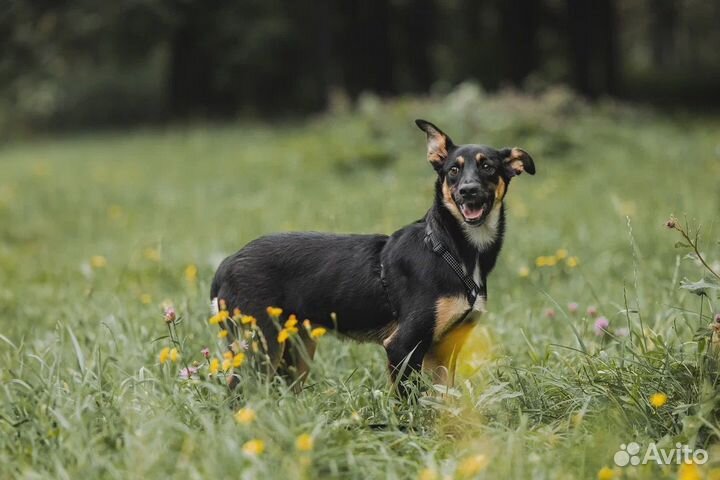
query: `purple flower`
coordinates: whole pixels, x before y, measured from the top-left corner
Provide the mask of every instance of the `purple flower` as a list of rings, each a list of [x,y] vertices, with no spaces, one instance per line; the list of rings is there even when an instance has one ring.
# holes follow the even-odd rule
[[[578,312],[579,308],[579,307],[578,303],[574,302],[570,302],[567,307],[569,312],[569,313],[574,314]]]
[[[184,380],[188,380],[189,379],[198,372],[198,367],[192,366],[189,367],[181,369],[179,373],[179,377]]]
[[[626,327],[622,327],[615,330],[615,335],[618,337],[627,337],[629,334],[629,329]]]
[[[587,309],[587,315],[594,318],[595,317],[597,316],[598,312],[597,307],[593,306],[589,306]]]
[[[549,308],[545,310],[544,314],[547,318],[552,319],[556,317],[556,313],[554,309],[550,308]]]
[[[598,336],[602,336],[606,333],[609,326],[609,321],[605,316],[601,316],[595,321],[594,325],[595,335]]]
[[[175,309],[171,306],[168,306],[164,311],[164,318],[166,323],[173,323],[176,319],[176,313]]]
[[[204,358],[208,359],[210,356],[210,351],[208,347],[204,347],[201,351],[202,354]]]

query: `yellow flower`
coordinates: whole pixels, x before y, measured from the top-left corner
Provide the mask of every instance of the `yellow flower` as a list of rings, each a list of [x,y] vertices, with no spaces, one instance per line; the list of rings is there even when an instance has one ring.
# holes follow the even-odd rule
[[[615,473],[614,470],[606,466],[604,466],[598,471],[597,475],[597,479],[600,480],[611,480],[615,477]]]
[[[228,335],[228,331],[224,329],[223,329],[218,332],[218,338],[222,339],[227,337]]]
[[[256,321],[255,317],[248,315],[242,315],[240,319],[241,323],[246,325],[248,324],[252,324],[250,325],[255,326],[257,321]]]
[[[297,325],[298,321],[295,315],[291,314],[288,319],[285,323],[284,326],[289,329],[294,327]]]
[[[540,256],[536,258],[535,263],[537,267],[542,267],[547,266],[547,258],[549,257],[544,256]]]
[[[197,266],[193,264],[188,264],[184,270],[184,275],[186,280],[191,283],[196,281],[197,279],[198,274],[198,270]]]
[[[308,318],[303,321],[303,326],[306,330],[310,330],[311,328],[311,323]]]
[[[170,352],[170,348],[168,347],[164,347],[160,352],[159,356],[159,360],[161,364],[162,364],[166,363],[169,358]]]
[[[146,305],[151,303],[152,301],[152,297],[151,295],[147,293],[144,293],[139,296],[141,303]]]
[[[218,373],[220,364],[219,360],[217,358],[213,358],[210,363],[209,369],[210,375],[215,375]]]
[[[438,476],[438,472],[434,469],[430,468],[425,468],[419,473],[418,480],[437,480]]]
[[[283,343],[289,338],[290,334],[288,330],[286,329],[282,329],[278,334],[277,339],[278,343]]]
[[[696,464],[692,463],[683,463],[678,469],[678,480],[701,480],[702,476],[699,468]]]
[[[235,368],[239,368],[244,362],[245,358],[245,354],[243,353],[237,353],[233,358],[232,362],[232,366]]]
[[[146,248],[143,252],[143,256],[148,260],[154,262],[159,262],[161,258],[160,253],[157,249],[153,248]]]
[[[242,316],[242,313],[240,309],[236,307],[233,311],[232,318],[236,322],[241,320]]]
[[[466,477],[471,477],[476,475],[487,467],[489,461],[484,454],[479,454],[467,458],[462,461],[458,466],[457,470],[460,475]]]
[[[659,392],[658,392],[651,395],[649,400],[651,405],[655,408],[659,408],[663,406],[667,403],[668,397],[665,393]]]
[[[229,318],[229,313],[225,310],[220,310],[217,314],[213,316],[209,319],[209,323],[212,325],[218,325],[218,324],[223,322]]]
[[[253,409],[245,407],[247,408],[242,408],[237,411],[234,415],[235,420],[239,423],[246,425],[254,421],[256,417],[255,411]]]
[[[549,256],[547,257],[546,258],[546,266],[550,266],[551,267],[556,265],[558,261],[557,257],[553,256]]]
[[[303,452],[308,452],[312,450],[314,445],[314,439],[310,434],[304,433],[297,437],[295,444],[297,450]]]
[[[269,306],[266,310],[268,315],[272,317],[279,317],[281,316],[283,312],[282,308]]]
[[[574,256],[570,257],[566,260],[566,265],[570,268],[574,268],[578,266],[579,265],[579,261],[578,257]]]
[[[175,348],[172,348],[169,352],[169,359],[174,363],[178,361],[180,357],[181,356],[179,351]]]
[[[261,440],[255,439],[249,441],[244,444],[242,448],[243,452],[249,455],[253,455],[254,456],[262,454],[265,449],[265,443]]]
[[[518,275],[522,278],[526,278],[530,275],[530,271],[528,267],[526,266],[522,266],[518,271]]]
[[[318,327],[311,330],[311,337],[313,338],[317,338],[321,337],[326,334],[327,330],[322,327]]]
[[[233,352],[229,351],[225,351],[223,354],[223,358],[227,360],[232,360],[233,356]]]
[[[562,248],[556,251],[555,256],[557,260],[563,260],[568,257],[568,252],[566,249]]]
[[[232,360],[228,359],[224,359],[222,363],[222,370],[225,372],[229,370],[231,368],[232,364]]]
[[[105,257],[100,255],[91,256],[90,263],[93,268],[103,268],[107,265],[107,261]]]

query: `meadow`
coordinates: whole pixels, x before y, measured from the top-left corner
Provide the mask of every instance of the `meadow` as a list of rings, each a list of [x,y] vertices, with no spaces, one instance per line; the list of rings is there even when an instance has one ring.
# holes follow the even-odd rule
[[[507,93],[489,97],[468,84],[446,95],[385,101],[365,96],[353,112],[343,108],[307,120],[268,125],[259,123],[197,124],[119,132],[81,133],[11,142],[0,148],[0,478],[359,478],[419,479],[474,478],[639,478],[720,479],[720,385],[710,326],[720,309],[712,270],[720,273],[720,187],[720,118],[679,113],[669,114],[607,101],[589,105],[560,88],[536,97]],[[319,338],[318,353],[305,389],[297,395],[279,380],[263,381],[239,365],[243,388],[229,393],[219,371],[212,378],[201,348],[222,361],[222,341],[209,321],[209,285],[218,262],[260,234],[289,230],[389,233],[421,217],[432,201],[434,173],[426,161],[424,136],[412,122],[417,117],[435,122],[457,142],[522,147],[533,154],[538,174],[514,179],[508,193],[508,230],[501,258],[489,281],[488,309],[463,352],[455,389],[441,392],[427,387],[418,403],[406,402],[390,393],[382,348],[339,339],[331,332]],[[702,466],[614,465],[614,454],[631,442],[707,449],[709,461]],[[678,231],[665,225],[671,215],[696,239],[706,268]],[[171,304],[177,313],[177,345],[171,345],[162,307]],[[195,361],[200,370],[188,381],[178,375]]]

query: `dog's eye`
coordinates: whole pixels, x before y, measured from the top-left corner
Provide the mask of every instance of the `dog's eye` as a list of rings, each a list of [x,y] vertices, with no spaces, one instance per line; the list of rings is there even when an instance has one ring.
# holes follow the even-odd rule
[[[488,172],[492,173],[494,169],[494,167],[488,163],[484,163],[483,165],[483,169]]]
[[[459,168],[454,166],[450,168],[449,173],[448,171],[449,176],[454,177],[458,175],[459,173]]]

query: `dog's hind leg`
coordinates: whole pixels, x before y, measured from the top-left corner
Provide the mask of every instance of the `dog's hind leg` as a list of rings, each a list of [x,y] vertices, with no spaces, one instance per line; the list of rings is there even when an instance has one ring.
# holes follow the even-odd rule
[[[432,316],[426,318],[409,319],[404,321],[400,321],[397,329],[383,342],[388,358],[388,362],[391,378],[394,384],[397,383],[398,390],[401,395],[406,396],[409,392],[406,386],[405,382],[413,372],[419,372],[422,367],[424,357],[430,347],[432,340],[431,328],[422,328],[423,324],[428,320],[432,326]]]

